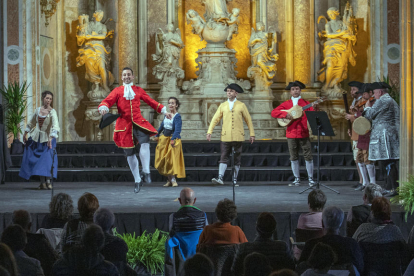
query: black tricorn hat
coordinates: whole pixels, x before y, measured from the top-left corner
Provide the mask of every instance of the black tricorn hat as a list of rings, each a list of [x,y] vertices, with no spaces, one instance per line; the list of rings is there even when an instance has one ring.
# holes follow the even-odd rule
[[[384,82],[375,82],[370,84],[370,88],[371,90],[380,89],[391,89],[391,86],[388,84]]]
[[[299,89],[303,89],[306,88],[305,84],[304,84],[301,82],[296,80],[293,82],[289,82],[288,86],[284,89],[286,90],[290,90],[292,88],[290,87],[294,87],[297,86],[301,88]]]
[[[357,81],[352,81],[348,83],[348,86],[353,87],[357,87],[358,89],[362,89],[361,88],[364,84],[364,83]]]
[[[224,92],[227,92],[227,89],[232,89],[239,93],[244,93],[243,89],[242,88],[242,87],[235,83],[232,83],[228,85],[224,90]]]
[[[371,84],[369,83],[364,83],[360,89],[359,88],[359,93],[369,92],[372,91]]]
[[[115,114],[107,113],[102,116],[99,126],[100,129],[102,129],[106,127],[112,123],[118,118],[120,117],[120,114]]]

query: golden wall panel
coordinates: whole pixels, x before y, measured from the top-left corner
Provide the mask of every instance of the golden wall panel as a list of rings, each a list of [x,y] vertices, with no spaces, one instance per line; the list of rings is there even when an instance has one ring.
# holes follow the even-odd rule
[[[294,0],[294,6],[295,10],[294,17],[294,80],[298,80],[306,84],[310,84],[311,80],[310,75],[310,36],[310,12],[310,0]]]
[[[268,6],[267,12],[267,16],[268,28],[272,27],[276,30],[277,34],[278,41],[277,46],[277,53],[279,54],[279,58],[276,64],[277,68],[276,74],[272,81],[276,82],[285,83],[286,81],[286,69],[285,71],[286,65],[286,37],[287,35],[285,31],[285,19],[286,21],[285,14],[285,0],[274,0],[266,2]]]
[[[199,13],[199,15],[203,17],[205,11],[205,7],[201,5],[199,1],[189,0],[182,0],[178,12],[178,23],[182,34],[182,38],[185,45],[183,52],[182,50],[183,60],[183,69],[185,72],[185,80],[197,78],[197,75],[194,73],[197,71],[196,67],[197,65],[195,61],[198,55],[196,51],[205,47],[207,42],[200,40],[199,36],[192,33],[192,29],[191,25],[188,25],[186,21],[185,15],[188,10],[192,9]]]
[[[235,49],[237,51],[236,56],[238,60],[236,70],[238,71],[237,78],[247,79],[247,70],[251,63],[251,57],[247,46],[251,35],[251,30],[253,26],[251,21],[252,15],[252,8],[250,4],[251,0],[234,0],[228,3],[228,11],[231,12],[233,8],[240,8],[240,14],[239,18],[240,22],[238,26],[238,34],[234,36],[232,40],[227,43],[227,47],[231,49]]]
[[[165,27],[167,23],[167,6],[165,0],[148,0],[148,33],[147,62],[148,68],[147,83],[157,83],[161,80],[156,79],[152,73],[152,69],[154,68],[156,64],[152,58],[152,54],[155,54],[156,50],[155,36],[156,32],[161,27],[165,33]]]
[[[185,15],[187,11],[191,9],[195,10],[198,14],[204,18],[205,8],[199,1],[189,0],[181,0],[178,11],[178,24],[181,31],[183,40],[185,47],[182,53],[183,57],[183,68],[185,72],[185,80],[197,78],[196,71],[197,71],[195,59],[198,57],[196,51],[205,47],[207,42],[201,41],[198,35],[193,34],[191,25],[187,25]],[[237,51],[236,56],[238,60],[236,70],[238,71],[237,78],[242,78],[247,79],[247,69],[251,64],[251,60],[248,47],[247,46],[251,34],[252,22],[252,14],[251,0],[233,0],[227,4],[228,11],[231,12],[233,8],[239,8],[240,10],[238,34],[233,36],[233,39],[227,43],[227,47]]]

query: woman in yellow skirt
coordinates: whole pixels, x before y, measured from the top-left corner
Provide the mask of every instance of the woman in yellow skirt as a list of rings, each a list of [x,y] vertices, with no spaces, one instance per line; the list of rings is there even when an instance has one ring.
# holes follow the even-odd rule
[[[180,105],[179,100],[174,97],[170,97],[168,101],[168,107],[173,115],[171,119],[165,117],[158,130],[158,133],[155,138],[158,143],[156,149],[154,165],[161,175],[168,177],[168,182],[163,186],[167,187],[171,186],[176,188],[178,186],[176,178],[186,178],[184,159],[183,156],[182,145],[180,136],[182,125],[181,115],[177,112]]]

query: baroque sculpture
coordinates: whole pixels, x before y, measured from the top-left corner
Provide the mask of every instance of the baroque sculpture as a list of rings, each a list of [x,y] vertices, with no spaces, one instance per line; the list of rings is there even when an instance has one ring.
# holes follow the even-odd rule
[[[270,30],[267,33],[265,30],[265,25],[261,22],[256,22],[256,30],[252,29],[252,33],[248,45],[249,49],[252,60],[252,65],[248,69],[247,76],[255,80],[255,90],[268,91],[276,72],[276,62],[278,59],[278,54],[276,53],[276,49],[277,37],[275,32]]]
[[[86,119],[92,126],[88,128],[89,131],[87,139],[93,141],[101,141],[110,139],[110,133],[114,126],[104,132],[98,129],[98,127],[101,116],[98,111],[97,106],[111,91],[110,87],[114,82],[114,77],[110,71],[111,54],[112,50],[107,42],[108,38],[113,38],[114,31],[107,28],[106,23],[113,19],[109,19],[104,23],[101,22],[105,13],[101,10],[97,10],[93,15],[95,20],[89,22],[89,16],[85,14],[78,16],[79,24],[77,27],[77,44],[81,47],[78,51],[79,55],[76,59],[78,67],[85,65],[85,79],[92,83],[92,90],[87,93],[88,101],[83,101],[86,106],[85,115]],[[110,111],[116,113],[115,108]]]
[[[174,30],[174,24],[168,24],[166,28],[168,33],[164,33],[160,27],[156,34],[156,54],[152,55],[153,60],[159,63],[153,68],[153,73],[156,77],[158,79],[162,80],[161,84],[160,97],[167,96],[175,96],[178,94],[179,90],[177,86],[177,80],[184,79],[184,71],[179,66],[179,61],[181,49],[185,47],[181,38],[181,34],[179,29]]]
[[[201,40],[208,42],[206,47],[197,51],[198,57],[195,61],[198,65],[197,80],[185,81],[182,87],[186,94],[218,94],[221,88],[230,83],[238,83],[246,90],[250,89],[250,82],[246,80],[236,80],[237,71],[235,69],[237,61],[235,57],[236,50],[227,48],[224,43],[231,40],[233,35],[237,34],[240,10],[235,7],[230,14],[227,9],[227,2],[232,0],[201,0],[206,9],[203,19],[195,10],[188,10],[186,14],[187,24],[191,24],[193,33],[199,36]]]
[[[107,39],[113,37],[114,31],[112,30],[108,31],[106,24],[101,22],[104,14],[102,10],[98,10],[92,15],[96,19],[90,23],[89,16],[84,14],[79,16],[79,24],[77,28],[77,45],[83,48],[78,50],[79,55],[76,59],[78,67],[85,65],[86,70],[85,79],[92,83],[92,90],[88,94],[88,98],[92,101],[100,102],[111,91],[110,86],[114,83],[114,78],[109,69],[112,48],[104,43]]]
[[[324,84],[322,91],[326,92],[331,89],[336,94],[341,93],[340,82],[347,78],[348,68],[348,61],[354,67],[356,63],[356,54],[353,48],[357,40],[356,38],[357,30],[356,20],[353,14],[353,10],[348,1],[345,8],[343,19],[340,21],[340,13],[338,9],[334,7],[329,8],[327,12],[328,16],[332,20],[328,21],[323,15],[318,18],[318,24],[321,19],[325,19],[326,22],[324,31],[318,33],[320,39],[325,40],[323,53],[324,57],[321,70],[318,72],[319,78]]]

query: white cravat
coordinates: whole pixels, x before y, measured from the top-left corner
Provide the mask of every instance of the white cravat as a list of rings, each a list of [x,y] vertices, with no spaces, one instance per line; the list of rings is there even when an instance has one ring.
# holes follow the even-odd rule
[[[228,98],[229,106],[230,111],[232,111],[234,104],[237,100],[236,98],[232,101],[231,102]]]
[[[132,82],[128,84],[123,83],[124,89],[124,98],[127,100],[133,100],[135,96],[135,94],[133,90],[132,91],[132,87],[133,83]]]
[[[295,97],[291,97],[292,103],[293,101],[293,106],[298,105],[298,102],[300,98],[301,100],[301,96],[300,96],[296,98]]]

